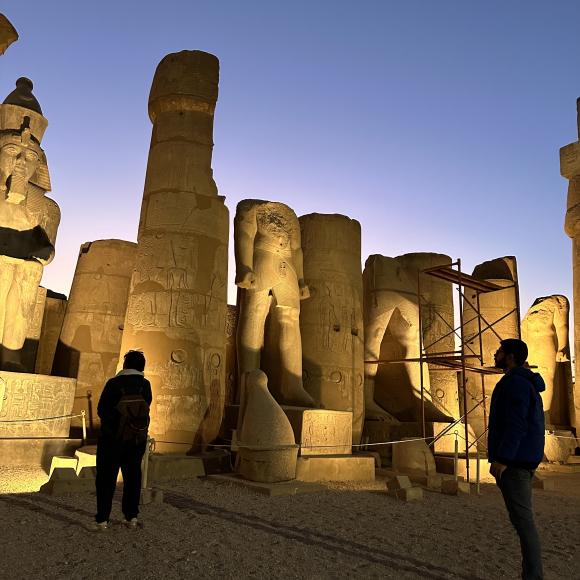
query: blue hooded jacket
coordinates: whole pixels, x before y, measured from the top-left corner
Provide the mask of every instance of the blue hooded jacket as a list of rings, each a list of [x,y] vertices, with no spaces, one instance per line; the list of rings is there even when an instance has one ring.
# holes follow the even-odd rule
[[[545,430],[543,405],[540,393],[545,390],[545,383],[541,376],[524,367],[517,367],[508,371],[497,384],[492,395],[488,427],[488,462],[496,461],[509,466],[535,469],[543,459]]]

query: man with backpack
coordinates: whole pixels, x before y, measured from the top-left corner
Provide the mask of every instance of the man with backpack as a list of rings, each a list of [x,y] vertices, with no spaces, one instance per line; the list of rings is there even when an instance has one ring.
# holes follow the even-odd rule
[[[540,541],[534,520],[532,505],[532,482],[535,470],[543,459],[545,430],[543,405],[540,393],[546,389],[542,376],[525,367],[528,351],[526,343],[518,339],[507,339],[502,341],[495,355],[495,366],[503,370],[505,374],[497,384],[492,395],[488,427],[488,459],[491,464],[490,471],[502,493],[510,519],[520,539],[522,558],[522,579],[527,580],[541,580],[543,576]]]
[[[125,353],[123,368],[116,376],[108,380],[100,397],[97,410],[102,425],[97,447],[97,467],[96,482],[97,502],[96,527],[97,531],[107,530],[110,526],[109,520],[119,469],[121,469],[123,480],[122,510],[125,517],[124,524],[135,529],[139,524],[138,519],[141,484],[141,464],[147,442],[147,435],[149,423],[149,410],[152,400],[151,384],[144,376],[145,358],[142,352],[132,350]]]

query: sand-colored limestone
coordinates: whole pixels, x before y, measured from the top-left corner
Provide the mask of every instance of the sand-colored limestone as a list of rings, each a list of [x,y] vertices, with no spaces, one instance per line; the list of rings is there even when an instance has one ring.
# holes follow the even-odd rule
[[[360,223],[345,216],[336,214],[310,214],[299,217],[304,263],[304,278],[310,292],[310,298],[301,304],[300,323],[302,342],[304,386],[319,407],[326,409],[352,412],[352,434],[354,443],[360,443],[364,411],[364,343],[362,301],[361,238]]]
[[[51,374],[58,341],[60,336],[64,319],[66,309],[67,301],[65,296],[48,290],[47,292],[40,336],[36,359],[35,373],[47,375]]]
[[[565,220],[565,232],[572,239],[573,279],[574,294],[573,298],[574,324],[574,353],[580,353],[580,141],[576,141],[560,149],[560,165],[561,175],[569,181],[567,201],[567,210]],[[577,101],[577,116],[578,134],[580,139],[580,97]],[[580,356],[576,355],[575,377],[580,377]],[[580,410],[573,421],[578,433],[580,431]],[[580,396],[576,389],[574,396],[576,409],[580,408]]]
[[[446,255],[426,254],[410,254],[394,258],[372,254],[367,260],[363,274],[365,334],[365,361],[415,359],[419,357],[420,335],[419,306],[417,298],[418,282],[417,278],[418,270],[436,263],[447,263],[451,260]],[[415,361],[384,365],[365,363],[365,399],[366,419],[380,419],[389,413],[403,421],[416,421],[420,419],[420,400],[421,384],[419,363]],[[455,394],[456,385],[438,382],[439,401],[443,403],[439,408],[431,398],[429,373],[424,371],[425,416],[428,421],[446,421],[456,410]],[[431,299],[430,308],[425,311],[431,313],[428,337],[423,337],[425,344],[433,342],[438,333],[444,334],[449,331],[436,323],[434,313],[438,312],[452,324],[452,301],[449,305],[449,289],[445,283],[440,287],[432,282],[426,289],[424,298]]]
[[[243,397],[240,410],[241,426],[238,436],[238,450],[237,470],[244,478],[254,481],[270,483],[295,479],[298,447],[295,442],[294,432],[289,420],[268,389],[268,380],[264,372],[258,369],[244,375]]]
[[[535,366],[546,383],[546,390],[541,393],[547,427],[571,427],[576,414],[574,404],[569,337],[569,303],[566,297],[559,295],[537,298],[522,321],[522,338],[528,346],[529,353],[528,360],[529,364]]]
[[[263,369],[268,376],[274,395],[280,403],[305,407],[315,406],[312,399],[303,387],[301,338],[299,321],[300,301],[309,297],[309,292],[304,280],[300,228],[297,216],[292,209],[282,203],[259,200],[243,200],[238,204],[234,224],[236,267],[236,284],[239,288],[239,316],[237,334],[238,378],[256,369]],[[268,332],[266,332],[268,314],[270,314]]]
[[[76,383],[74,379],[0,371],[0,438],[39,438],[68,437],[71,421],[69,416],[72,410]],[[41,421],[30,421],[34,419],[44,419]]]
[[[18,33],[10,22],[4,14],[0,14],[0,55],[4,54],[4,53],[9,46],[18,39]]]
[[[33,83],[27,78],[19,78],[15,88],[0,106],[0,342],[2,348],[0,369],[22,372],[27,369],[22,362],[22,351],[33,315],[44,264],[52,262],[57,229],[60,221],[60,211],[57,204],[44,194],[51,189],[46,156],[40,146],[48,122],[42,115],[41,107],[32,93]]]
[[[47,291],[44,287],[38,286],[36,297],[30,320],[28,321],[27,334],[20,356],[20,361],[26,373],[35,373],[36,363],[42,330],[42,324],[44,316],[44,312],[46,307]]]
[[[413,438],[404,438],[402,443],[393,446],[392,467],[396,472],[411,475],[422,475],[427,476],[436,473],[435,459],[431,450],[424,440]]]
[[[479,294],[479,309],[481,317],[481,343],[483,350],[483,364],[487,367],[494,367],[494,355],[503,339],[520,337],[520,325],[518,308],[519,298],[514,284],[517,280],[517,265],[515,256],[508,256],[484,262],[474,268],[473,274],[475,278],[493,283],[504,289]],[[485,430],[485,413],[488,412],[492,393],[502,374],[484,375],[471,372],[466,372],[467,408],[469,412],[469,422],[478,438]],[[466,299],[464,303],[465,336],[467,345],[466,354],[480,355],[479,324],[474,308],[477,304],[477,293],[469,288],[465,290]],[[482,380],[485,388],[486,405],[477,405],[483,400],[483,391]]]
[[[118,362],[124,318],[126,312],[130,278],[135,264],[136,244],[121,240],[100,240],[86,243],[81,246],[53,366],[54,375],[77,378],[77,388],[74,409],[75,414],[85,410],[90,429],[94,429],[98,425],[97,404],[106,380],[114,375]],[[78,418],[72,421],[77,426],[81,424]]]
[[[185,451],[202,448],[217,436],[222,419],[225,395],[225,315],[227,304],[227,254],[229,215],[223,197],[219,196],[212,172],[213,120],[218,91],[219,63],[215,56],[201,51],[183,51],[166,56],[157,67],[149,99],[149,112],[153,127],[139,228],[136,266],[131,280],[129,300],[123,335],[121,353],[133,348],[142,348],[147,360],[146,375],[152,384],[153,398],[150,433],[157,440],[171,442],[157,448],[166,451]]]
[[[238,319],[238,307],[233,305],[227,305],[225,326],[226,346],[226,382],[225,405],[233,405],[239,402],[238,384],[236,339]]]

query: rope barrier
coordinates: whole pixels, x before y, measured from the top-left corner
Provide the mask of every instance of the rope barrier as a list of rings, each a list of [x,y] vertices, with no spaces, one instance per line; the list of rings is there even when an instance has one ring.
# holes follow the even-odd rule
[[[57,420],[67,418],[83,417],[83,413],[79,414],[74,414],[76,415],[71,414],[59,416],[41,418],[29,419],[7,420],[0,420],[0,423],[24,423],[35,422],[46,421]]]

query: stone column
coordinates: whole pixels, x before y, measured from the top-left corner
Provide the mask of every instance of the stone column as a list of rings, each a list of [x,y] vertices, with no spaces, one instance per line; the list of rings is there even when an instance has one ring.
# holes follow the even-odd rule
[[[503,339],[512,338],[520,338],[519,297],[514,284],[517,280],[517,265],[515,256],[508,256],[484,262],[474,268],[473,277],[493,283],[505,289],[486,293],[480,293],[480,307],[482,331],[481,340],[483,351],[483,364],[487,367],[494,367],[494,355]],[[477,293],[473,290],[465,288],[466,300],[464,304],[464,336],[467,344],[466,355],[480,355],[479,326],[477,315],[474,309],[477,305]],[[468,411],[483,399],[482,375],[470,371],[466,372],[467,406]],[[485,431],[484,417],[484,408],[482,404],[469,415],[468,422],[473,428],[478,437]],[[483,375],[487,399],[485,411],[488,417],[492,392],[502,375]],[[475,364],[479,364],[478,359],[471,359]]]
[[[360,443],[364,416],[364,346],[362,305],[361,232],[359,222],[342,215],[332,214],[310,214],[299,217],[304,258],[304,279],[310,290],[310,298],[301,304],[300,321],[302,341],[304,386],[319,407],[330,410],[349,411],[353,412],[353,443]]]
[[[151,434],[158,442],[157,449],[161,451],[186,451],[203,447],[217,436],[223,413],[225,393],[225,315],[227,303],[227,254],[229,213],[213,179],[211,164],[213,144],[213,118],[218,93],[219,63],[215,56],[199,51],[183,51],[166,56],[157,67],[149,98],[149,113],[153,127],[139,228],[136,266],[133,274],[121,350],[142,349],[148,362],[144,373],[151,382],[153,391]]]
[[[89,427],[95,428],[98,424],[97,405],[105,383],[116,371],[121,343],[122,328],[126,313],[130,279],[135,263],[136,243],[120,240],[99,240],[85,243],[81,246],[68,302],[53,365],[53,375],[77,378],[76,396],[73,411],[76,414],[86,410]],[[75,417],[72,424],[76,426],[81,425],[81,420]]]
[[[572,240],[573,278],[574,334],[575,371],[576,381],[580,375],[580,362],[579,358],[580,348],[580,142],[576,141],[560,149],[560,165],[561,175],[569,180],[567,203],[567,210],[565,220],[565,232]],[[577,434],[580,433],[580,396],[576,387],[571,397],[574,401],[574,407],[577,411],[574,423]],[[580,97],[577,101],[578,123],[578,134],[580,139]]]

